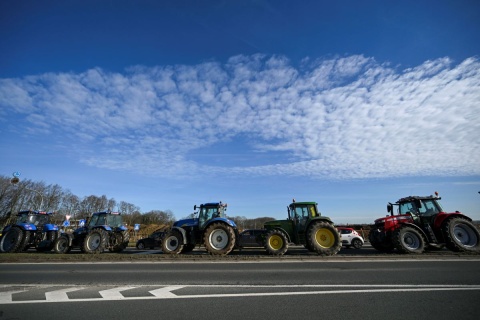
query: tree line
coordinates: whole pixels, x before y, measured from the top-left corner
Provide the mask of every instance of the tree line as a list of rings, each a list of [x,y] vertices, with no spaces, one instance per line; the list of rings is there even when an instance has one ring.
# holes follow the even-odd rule
[[[153,210],[146,212],[141,212],[139,207],[131,203],[124,201],[118,201],[113,198],[109,198],[105,195],[100,196],[92,195],[81,197],[74,194],[69,190],[64,188],[57,184],[47,184],[43,182],[37,182],[27,179],[22,179],[16,183],[12,183],[12,179],[8,176],[0,175],[0,226],[9,224],[19,211],[27,210],[53,212],[53,223],[60,225],[69,216],[74,220],[87,219],[93,212],[110,211],[122,213],[124,223],[128,226],[132,226],[136,224],[149,225],[158,225],[171,226],[175,220],[175,216],[171,210]],[[241,216],[228,217],[235,222],[240,230],[249,229],[261,229],[266,221],[275,220],[271,217],[263,217],[251,219]]]
[[[76,220],[83,219],[87,219],[92,213],[104,211],[120,212],[125,223],[130,226],[137,224],[149,224],[168,225],[172,224],[175,219],[174,214],[169,210],[153,210],[142,213],[139,207],[131,203],[124,201],[118,201],[113,198],[109,198],[105,195],[100,196],[92,195],[81,197],[74,194],[69,190],[64,188],[57,184],[52,184],[48,185],[43,182],[37,182],[30,180],[22,180],[17,183],[13,184],[10,177],[5,176],[0,176],[0,223],[3,225],[20,211],[27,210],[53,212],[53,223],[59,224],[65,220],[67,215]]]

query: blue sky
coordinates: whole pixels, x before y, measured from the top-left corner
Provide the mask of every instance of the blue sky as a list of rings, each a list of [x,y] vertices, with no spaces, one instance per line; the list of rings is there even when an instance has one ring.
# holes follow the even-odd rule
[[[369,223],[386,214],[386,204],[408,195],[429,195],[439,190],[446,211],[460,210],[475,219],[480,219],[480,10],[479,1],[134,1],[0,1],[0,170],[5,176],[19,170],[24,178],[63,186],[79,196],[102,195],[136,204],[144,212],[155,209],[172,211],[178,219],[191,213],[194,204],[215,201],[228,202],[230,216],[284,218],[290,201],[318,201],[320,210],[337,223]]]

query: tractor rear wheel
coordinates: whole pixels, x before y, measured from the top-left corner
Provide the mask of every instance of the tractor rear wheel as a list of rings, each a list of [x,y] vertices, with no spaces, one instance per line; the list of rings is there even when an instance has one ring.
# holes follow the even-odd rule
[[[162,245],[162,249],[163,253],[168,254],[177,254],[181,253],[182,250],[184,245],[183,244],[183,238],[181,233],[177,230],[172,230],[167,234],[163,240]]]
[[[20,228],[16,227],[13,227],[5,233],[1,239],[0,244],[0,252],[8,253],[21,251],[24,248],[20,248],[23,242],[22,240],[23,240],[24,233]]]
[[[65,254],[70,252],[71,251],[71,247],[69,244],[69,240],[68,236],[61,236],[55,240],[54,245],[54,251],[59,254]]]
[[[445,223],[443,227],[443,231],[446,243],[447,248],[451,250],[456,252],[463,251],[476,252],[480,251],[480,235],[478,229],[469,221],[463,218],[457,217],[449,220]]]
[[[234,248],[236,242],[234,229],[230,226],[226,224],[222,223],[213,223],[206,229],[204,237],[204,242],[206,249],[210,254],[215,255],[226,255],[231,252]]]
[[[340,235],[338,231],[331,223],[325,222],[320,221],[312,224],[309,228],[307,233],[307,237],[306,241],[309,241],[309,245],[313,248],[316,253],[320,255],[325,255],[327,256],[334,255],[340,251],[342,243],[341,244]]]
[[[265,248],[266,250],[269,254],[278,256],[280,255],[284,255],[288,249],[288,240],[286,236],[282,231],[278,230],[271,230],[271,231],[267,233],[265,240]]]
[[[392,239],[395,248],[401,253],[405,253],[420,254],[424,252],[425,248],[425,240],[423,236],[419,231],[412,227],[408,226],[404,226],[397,229],[393,232]]]
[[[94,254],[98,254],[103,252],[106,246],[106,243],[108,239],[108,234],[102,229],[93,229],[86,235],[83,246],[85,253]]]

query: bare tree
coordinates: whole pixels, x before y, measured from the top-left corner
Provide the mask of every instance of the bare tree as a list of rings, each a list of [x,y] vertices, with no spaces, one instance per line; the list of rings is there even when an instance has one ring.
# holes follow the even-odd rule
[[[118,209],[120,213],[121,213],[123,217],[123,221],[129,225],[133,225],[138,219],[140,215],[138,207],[130,203],[124,201],[120,201],[120,204],[118,205]]]

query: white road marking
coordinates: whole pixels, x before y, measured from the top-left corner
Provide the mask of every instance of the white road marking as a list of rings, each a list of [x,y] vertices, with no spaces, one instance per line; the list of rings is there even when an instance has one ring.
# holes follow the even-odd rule
[[[423,292],[446,291],[480,291],[480,285],[309,285],[294,286],[262,285],[258,286],[214,285],[205,286],[197,285],[186,285],[184,286],[172,285],[148,291],[155,296],[129,297],[124,297],[120,292],[130,289],[137,288],[143,286],[130,286],[116,287],[111,289],[99,291],[103,298],[68,299],[66,292],[76,291],[77,288],[68,288],[45,293],[46,297],[51,292],[50,299],[44,300],[32,300],[12,301],[12,294],[26,291],[27,290],[0,292],[0,304],[20,304],[41,303],[64,302],[81,302],[98,301],[133,300],[187,299],[206,298],[248,297],[276,296],[311,295],[345,294],[370,293],[401,292]],[[318,291],[261,292],[241,293],[202,294],[186,295],[177,295],[171,291],[189,287],[224,288],[228,287],[234,289],[239,287],[246,288],[277,288],[281,287],[290,288],[294,287],[303,288],[332,288],[336,289],[341,288],[374,288],[372,289],[346,289]],[[53,300],[54,296],[58,296],[61,300]],[[29,289],[33,286],[25,286]]]
[[[154,290],[149,291],[151,294],[158,298],[174,298],[178,297],[178,296],[171,292],[171,291],[183,288],[186,286],[168,286],[166,287]]]
[[[68,301],[70,300],[67,294],[68,292],[72,292],[84,289],[83,287],[73,287],[75,288],[70,288],[62,289],[54,291],[46,292],[45,294],[47,302],[48,301],[56,302],[63,301]]]
[[[127,299],[119,292],[131,289],[136,288],[135,286],[125,286],[123,287],[118,287],[110,289],[99,291],[99,294],[104,298],[102,299],[111,300],[120,300]]]
[[[13,291],[0,292],[0,304],[12,303],[12,294],[23,292],[26,290],[15,290]]]

